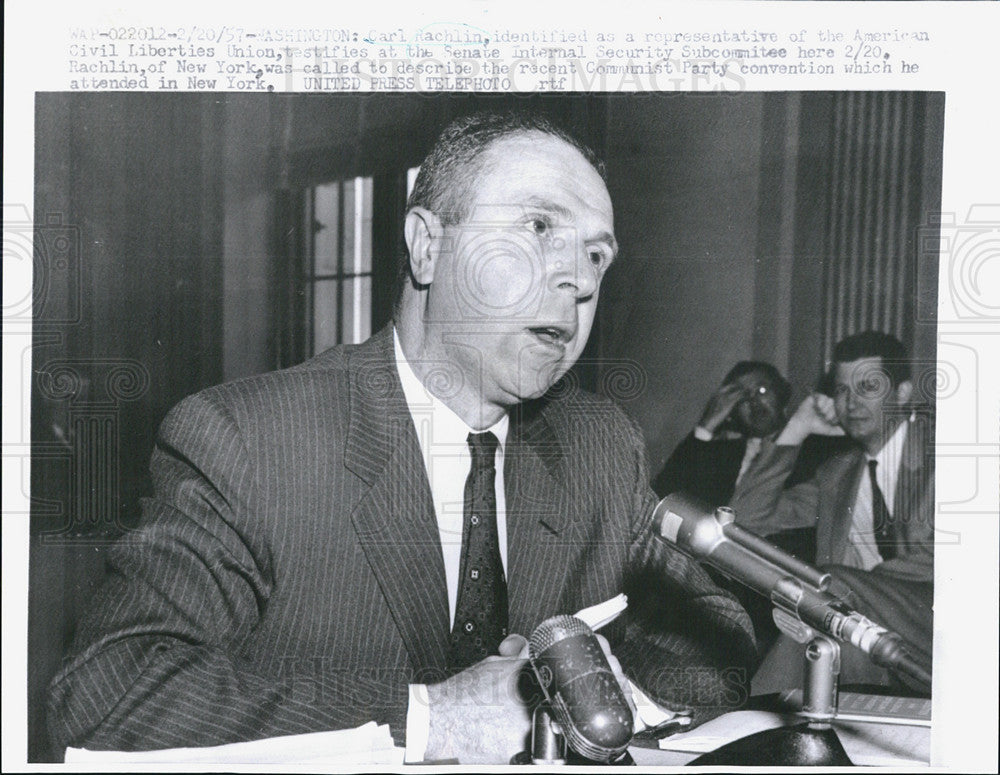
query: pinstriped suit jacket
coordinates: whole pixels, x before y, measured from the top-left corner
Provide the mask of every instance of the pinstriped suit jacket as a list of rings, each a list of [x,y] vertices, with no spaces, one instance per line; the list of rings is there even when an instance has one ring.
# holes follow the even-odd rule
[[[50,688],[49,727],[55,744],[120,749],[205,745],[358,725],[372,719],[389,723],[398,742],[404,737],[408,682],[432,683],[445,677],[449,626],[443,562],[426,472],[393,360],[391,328],[362,345],[335,348],[298,367],[213,388],[182,401],[164,420],[151,463],[156,494],[144,503],[143,524],[110,552],[110,576],[78,630],[73,650]],[[660,618],[647,627],[635,617],[614,624],[608,636],[629,673],[662,702],[713,715],[741,699],[743,670],[753,657],[752,631],[744,611],[696,566],[669,546],[651,539],[649,521],[655,497],[649,488],[640,436],[617,407],[577,390],[569,389],[513,413],[505,463],[511,632],[530,633],[543,619],[605,600],[654,568],[659,580],[653,602],[635,609]]]

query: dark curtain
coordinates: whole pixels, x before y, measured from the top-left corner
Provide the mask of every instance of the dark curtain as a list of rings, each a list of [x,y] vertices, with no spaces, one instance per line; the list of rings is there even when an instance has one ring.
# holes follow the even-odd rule
[[[917,342],[917,303],[918,273],[928,269],[919,267],[917,259],[937,261],[921,250],[920,239],[933,219],[931,201],[939,201],[940,190],[928,190],[924,184],[926,167],[940,167],[940,157],[925,151],[930,101],[941,96],[923,93],[877,92],[846,92],[833,95],[833,123],[830,134],[829,208],[825,226],[822,352],[827,359],[837,341],[850,334],[870,328],[895,334],[913,353]]]

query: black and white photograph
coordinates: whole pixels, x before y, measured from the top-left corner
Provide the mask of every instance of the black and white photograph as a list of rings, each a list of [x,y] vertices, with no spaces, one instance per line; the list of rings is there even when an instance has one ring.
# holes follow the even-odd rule
[[[820,88],[621,89],[340,91],[78,87],[33,91],[30,120],[31,198],[4,200],[4,267],[30,268],[30,283],[4,299],[5,363],[21,370],[25,419],[18,444],[5,417],[4,461],[19,461],[24,511],[5,495],[4,515],[26,525],[23,723],[16,734],[30,767],[403,769],[411,765],[813,767],[949,765],[938,708],[958,691],[939,678],[962,660],[951,624],[967,609],[945,593],[958,559],[975,551],[955,514],[995,521],[981,414],[982,357],[955,333],[997,338],[988,290],[997,204],[949,213],[948,151],[955,97],[947,88]],[[942,483],[967,463],[976,468],[975,492],[942,497]],[[995,598],[995,567],[982,595]]]
[[[61,760],[67,748],[121,751],[199,747],[386,723],[397,746],[412,747],[413,685],[427,686],[423,760],[503,764],[529,746],[532,714],[545,692],[506,692],[522,663],[572,676],[579,654],[558,655],[559,642],[583,638],[550,621],[627,593],[628,609],[606,628],[591,670],[614,684],[578,697],[580,727],[563,735],[571,755],[608,762],[629,752],[632,685],[681,730],[748,707],[822,712],[801,691],[839,674],[840,693],[910,698],[905,707],[928,722],[932,658],[934,319],[937,255],[918,239],[939,204],[944,97],[941,93],[800,92],[727,95],[281,95],[39,94],[36,101],[36,238],[35,313],[29,675],[32,749],[40,761]],[[597,726],[612,708],[627,715],[628,735],[608,743]],[[808,649],[835,650],[825,679],[803,674]],[[476,482],[477,436],[490,437],[485,488]],[[492,521],[480,544],[473,527]]]

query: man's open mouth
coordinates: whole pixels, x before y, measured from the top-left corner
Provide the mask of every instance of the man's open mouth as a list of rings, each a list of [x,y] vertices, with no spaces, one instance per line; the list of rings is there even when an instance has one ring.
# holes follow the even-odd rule
[[[558,345],[562,345],[569,341],[571,337],[571,333],[566,329],[555,326],[538,326],[529,328],[529,331],[537,338],[547,344]]]

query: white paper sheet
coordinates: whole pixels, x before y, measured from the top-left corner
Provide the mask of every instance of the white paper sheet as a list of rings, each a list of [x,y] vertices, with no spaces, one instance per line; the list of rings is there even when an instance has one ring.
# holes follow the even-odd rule
[[[197,763],[248,764],[376,764],[401,765],[403,761],[403,749],[394,747],[388,726],[369,722],[357,728],[269,738],[253,741],[208,747],[164,749],[138,752],[100,751],[72,748],[66,750],[66,764],[93,764],[97,763],[120,764],[130,763],[143,764],[169,763],[174,764]]]

